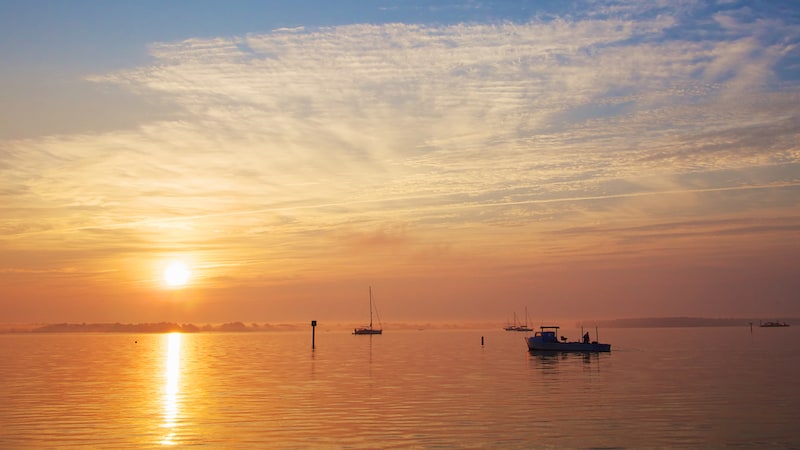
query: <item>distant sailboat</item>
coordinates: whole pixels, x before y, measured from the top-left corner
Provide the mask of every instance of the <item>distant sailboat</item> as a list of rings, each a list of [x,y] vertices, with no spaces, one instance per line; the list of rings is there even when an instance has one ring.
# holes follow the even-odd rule
[[[373,301],[371,287],[370,285],[369,291],[370,297],[369,296],[370,308],[370,323],[368,327],[359,327],[354,329],[353,334],[356,335],[369,335],[382,334],[382,325],[380,321],[379,315],[377,313],[377,309],[375,310],[375,314],[378,315],[379,328],[373,328]]]
[[[517,323],[516,314],[514,312],[514,321],[513,325],[509,325],[503,328],[507,331],[513,331],[528,332],[533,331],[528,325],[528,312],[526,306],[525,311],[525,322],[521,325]]]
[[[514,312],[513,315],[513,323],[509,324],[503,328],[505,329],[503,330],[510,331],[514,331],[518,328],[516,316],[516,312]]]

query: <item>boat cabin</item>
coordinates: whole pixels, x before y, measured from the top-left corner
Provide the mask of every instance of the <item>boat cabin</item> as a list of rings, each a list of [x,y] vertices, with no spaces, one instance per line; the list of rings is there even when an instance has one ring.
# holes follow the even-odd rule
[[[555,343],[559,342],[558,339],[558,331],[560,327],[556,326],[541,326],[539,331],[535,332],[534,337],[540,338],[544,342],[551,342]]]

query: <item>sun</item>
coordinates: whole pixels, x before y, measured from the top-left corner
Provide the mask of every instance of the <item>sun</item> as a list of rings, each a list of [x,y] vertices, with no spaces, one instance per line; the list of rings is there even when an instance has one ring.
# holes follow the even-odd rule
[[[171,261],[166,267],[163,274],[165,283],[171,287],[180,287],[186,285],[190,278],[191,273],[187,265],[181,261]]]

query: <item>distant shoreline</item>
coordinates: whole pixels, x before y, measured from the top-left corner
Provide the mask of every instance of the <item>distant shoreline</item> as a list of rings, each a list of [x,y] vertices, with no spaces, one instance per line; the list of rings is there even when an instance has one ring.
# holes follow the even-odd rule
[[[679,328],[702,327],[748,327],[752,324],[756,328],[761,322],[778,321],[778,319],[726,318],[679,317],[657,317],[655,318],[634,318],[588,321],[579,321],[576,325],[585,327],[590,326],[597,326],[605,328]],[[800,319],[796,318],[781,318],[779,322],[785,322],[791,325],[800,323]]]
[[[261,332],[306,330],[310,325],[306,323],[279,323],[281,324],[230,322],[226,323],[197,325],[188,323],[159,322],[159,323],[55,323],[19,324],[12,323],[0,324],[0,334],[21,333],[163,333],[178,332],[185,333],[208,332]],[[761,322],[778,321],[790,324],[800,324],[800,318],[759,319],[745,318],[662,317],[633,318],[569,321],[575,324],[576,328],[584,327],[621,328],[680,328],[703,327],[747,327],[751,326],[758,327]],[[477,323],[435,323],[427,322],[418,324],[408,323],[397,323],[390,327],[399,330],[452,329],[501,329],[503,325],[485,322]],[[353,328],[350,324],[338,322],[326,324],[325,328],[329,330]],[[541,325],[560,325],[557,323],[544,323]]]
[[[161,322],[157,323],[71,323],[33,324],[0,324],[0,333],[90,333],[94,332],[111,333],[165,333],[178,332],[185,333],[208,332],[244,332],[267,331],[289,331],[299,329],[298,324],[262,324],[252,323],[248,325],[241,322],[232,322],[214,325],[210,324],[198,325],[187,323],[181,324],[170,322]]]

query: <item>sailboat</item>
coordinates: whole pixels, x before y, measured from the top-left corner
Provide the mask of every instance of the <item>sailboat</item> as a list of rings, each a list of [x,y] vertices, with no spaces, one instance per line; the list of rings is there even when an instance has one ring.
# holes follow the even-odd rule
[[[382,334],[382,328],[373,328],[373,302],[371,285],[369,289],[370,299],[370,323],[368,327],[359,327],[354,329],[353,334],[356,335],[369,335]],[[379,316],[378,317],[379,327],[382,327]],[[377,316],[377,309],[375,312]]]
[[[525,321],[523,325],[518,324],[516,318],[516,313],[514,313],[514,321],[513,325],[504,326],[504,330],[509,331],[513,331],[528,332],[533,331],[528,325],[528,312],[526,306],[525,311]]]

